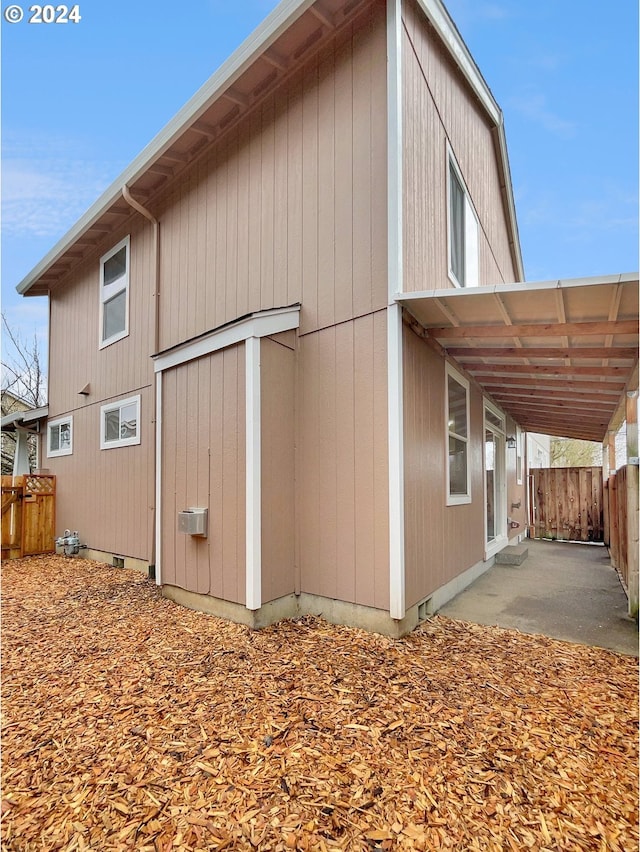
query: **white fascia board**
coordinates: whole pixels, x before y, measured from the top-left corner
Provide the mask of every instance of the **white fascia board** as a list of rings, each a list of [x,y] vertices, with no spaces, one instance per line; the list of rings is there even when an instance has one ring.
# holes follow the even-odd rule
[[[403,384],[403,334],[402,307],[398,304],[387,307],[388,408],[389,543],[389,570],[390,618],[400,620],[406,615],[405,587],[404,479],[403,407],[404,403]]]
[[[479,69],[450,16],[440,0],[418,0],[419,6],[427,17],[478,97],[496,126],[502,125],[502,113]]]
[[[387,91],[388,95],[387,116],[387,187],[388,273],[389,304],[393,302],[393,293],[404,291],[403,276],[403,177],[402,164],[403,160],[402,141],[402,17],[401,0],[387,0]]]
[[[561,279],[538,282],[521,282],[483,286],[471,289],[444,288],[406,293],[398,293],[394,296],[396,301],[408,304],[412,301],[417,301],[427,298],[469,298],[486,296],[486,294],[530,293],[534,291],[539,291],[576,288],[583,287],[596,287],[611,284],[637,284],[639,279],[638,273],[624,273],[618,274],[571,279]]]
[[[261,519],[262,494],[261,489],[261,344],[260,338],[250,337],[245,341],[246,441],[245,471],[246,481],[246,591],[245,605],[248,610],[257,610],[262,606],[261,583],[262,566],[261,561],[262,532]]]
[[[524,266],[520,241],[513,190],[504,123],[502,115],[497,129],[499,150],[499,161],[501,170],[504,176],[505,183],[504,188],[506,199],[508,219],[510,223],[514,250],[514,258],[518,279],[524,281],[525,277]]]
[[[156,373],[156,410],[155,414],[156,424],[155,457],[156,472],[155,485],[155,581],[158,586],[162,586],[162,568],[161,564],[162,550],[162,433],[162,402],[163,379],[162,373]]]
[[[43,273],[65,253],[113,204],[122,193],[123,186],[135,183],[162,154],[184,133],[283,32],[313,4],[314,0],[283,0],[248,37],[142,151],[67,233],[16,287],[17,292],[24,295]]]
[[[298,328],[300,319],[300,305],[260,312],[211,332],[192,341],[184,343],[165,353],[154,356],[154,371],[158,373],[254,337],[259,338]]]

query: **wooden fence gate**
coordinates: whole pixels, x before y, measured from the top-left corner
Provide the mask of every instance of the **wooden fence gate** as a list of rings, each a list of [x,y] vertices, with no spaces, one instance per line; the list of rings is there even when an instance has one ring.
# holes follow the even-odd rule
[[[573,468],[550,468],[532,469],[529,478],[529,528],[531,537],[558,540],[590,542],[604,542],[603,507],[603,480],[601,467],[577,467]]]
[[[10,559],[55,551],[55,499],[56,483],[55,476],[34,474],[14,477],[2,475],[2,526],[1,537],[2,559]]]

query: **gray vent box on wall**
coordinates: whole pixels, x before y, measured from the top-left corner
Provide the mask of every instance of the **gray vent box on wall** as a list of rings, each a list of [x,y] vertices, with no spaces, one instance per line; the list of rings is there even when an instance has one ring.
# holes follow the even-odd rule
[[[178,532],[195,536],[206,537],[208,533],[208,508],[189,508],[178,513]]]

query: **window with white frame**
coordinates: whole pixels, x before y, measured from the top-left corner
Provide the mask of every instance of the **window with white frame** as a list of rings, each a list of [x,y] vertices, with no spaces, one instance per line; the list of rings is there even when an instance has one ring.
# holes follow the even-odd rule
[[[130,239],[128,235],[100,259],[100,347],[112,344],[128,335],[129,289],[129,267]]]
[[[447,506],[471,502],[469,455],[469,436],[470,432],[469,419],[469,382],[447,363],[446,368],[446,424],[448,445],[447,460]]]
[[[132,445],[140,443],[140,394],[130,398],[107,404],[101,407],[100,442],[101,449],[107,449]]]
[[[449,276],[455,285],[461,287],[479,286],[478,220],[460,171],[450,149],[448,149],[447,185],[448,189],[448,252]]]
[[[47,422],[47,457],[55,457],[67,455],[71,455],[73,451],[73,416],[65,417]]]

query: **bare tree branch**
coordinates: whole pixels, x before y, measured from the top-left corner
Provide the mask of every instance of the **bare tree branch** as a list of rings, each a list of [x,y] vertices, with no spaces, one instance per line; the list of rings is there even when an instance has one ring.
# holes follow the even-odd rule
[[[37,336],[35,332],[31,342],[26,342],[9,324],[3,312],[2,316],[3,336],[2,380],[2,416],[31,408],[38,408],[45,404],[46,396],[46,379]],[[3,474],[12,474],[13,464],[16,447],[16,438],[13,432],[3,431],[2,436],[1,469]],[[35,469],[37,452],[35,436],[29,436],[28,442],[31,470]]]
[[[4,313],[2,317],[3,330],[6,340],[3,347],[2,370],[2,389],[13,393],[34,408],[44,405],[46,398],[46,378],[43,368],[38,339],[35,333],[31,342],[27,342],[11,328]]]

